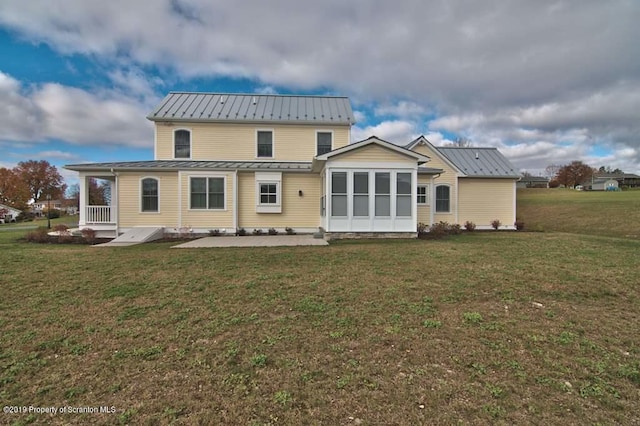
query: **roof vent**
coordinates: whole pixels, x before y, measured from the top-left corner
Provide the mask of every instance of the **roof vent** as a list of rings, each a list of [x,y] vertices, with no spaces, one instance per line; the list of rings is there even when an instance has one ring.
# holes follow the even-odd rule
[[[479,154],[477,151],[475,154],[475,159],[478,160],[479,158]]]
[[[256,105],[257,101],[255,95],[252,99],[253,106],[254,105]]]
[[[221,96],[220,101],[221,104],[224,104],[225,100],[225,96]]]

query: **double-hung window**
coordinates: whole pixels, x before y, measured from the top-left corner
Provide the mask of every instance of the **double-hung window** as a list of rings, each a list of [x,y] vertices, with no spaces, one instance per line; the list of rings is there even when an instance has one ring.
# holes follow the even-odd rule
[[[181,158],[185,158],[187,159],[191,157],[191,132],[188,130],[181,129],[174,132],[174,158],[178,159]]]
[[[391,216],[391,210],[390,203],[391,199],[390,172],[375,172],[375,216],[380,217],[387,217]]]
[[[440,185],[435,187],[436,197],[436,207],[435,211],[437,212],[446,213],[450,212],[450,187],[446,185]]]
[[[363,217],[365,216],[369,216],[369,190],[368,188],[369,172],[353,172],[353,216]]]
[[[190,177],[190,208],[193,209],[220,210],[225,210],[225,179],[222,177]]]
[[[411,173],[397,173],[396,178],[396,216],[401,217],[406,217],[411,216],[412,212],[412,177]]]
[[[158,180],[154,178],[144,178],[141,182],[141,212],[159,212],[159,199]]]
[[[273,158],[273,131],[267,130],[257,130],[257,158]]]
[[[330,132],[318,132],[316,133],[317,155],[321,155],[330,152],[332,149],[332,140],[333,134]]]
[[[331,216],[338,217],[346,217],[348,213],[347,188],[347,172],[331,172]]]

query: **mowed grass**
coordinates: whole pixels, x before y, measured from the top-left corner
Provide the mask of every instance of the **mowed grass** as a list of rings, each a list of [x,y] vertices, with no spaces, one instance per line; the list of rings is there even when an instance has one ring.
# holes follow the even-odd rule
[[[533,230],[554,231],[595,235],[640,239],[640,190],[611,192],[603,191],[578,191],[567,189],[519,189],[517,193],[517,216],[525,222],[525,229]]]
[[[640,339],[640,270],[637,263],[640,241],[558,233],[477,232],[439,241],[412,240],[345,242],[324,247],[171,250],[169,242],[114,249],[15,243],[16,233],[0,233],[0,398],[6,406],[114,406],[115,414],[0,414],[2,424],[377,424],[631,424],[640,422]]]

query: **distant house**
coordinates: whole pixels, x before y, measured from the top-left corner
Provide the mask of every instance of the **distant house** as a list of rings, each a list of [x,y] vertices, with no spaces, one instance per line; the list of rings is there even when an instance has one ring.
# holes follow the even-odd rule
[[[21,211],[12,207],[0,203],[0,223],[6,223],[15,222],[17,218]]]
[[[40,200],[31,205],[31,210],[37,217],[41,217],[45,215],[49,208],[53,210],[62,210],[62,200]]]
[[[591,188],[594,190],[606,190],[607,186],[603,189],[600,184],[605,182],[609,180],[615,180],[617,183],[617,188],[636,188],[640,187],[640,176],[635,174],[625,173],[620,174],[604,173],[600,173],[598,172],[593,174],[593,177],[586,182],[582,182],[584,187],[588,188],[592,186],[597,182],[598,183],[597,188]]]
[[[549,179],[545,177],[539,176],[523,176],[516,184],[517,188],[549,188]]]
[[[590,185],[586,186],[588,189],[596,191],[615,191],[619,190],[619,184],[617,180],[609,178],[596,178],[598,179],[593,179],[593,181]]]

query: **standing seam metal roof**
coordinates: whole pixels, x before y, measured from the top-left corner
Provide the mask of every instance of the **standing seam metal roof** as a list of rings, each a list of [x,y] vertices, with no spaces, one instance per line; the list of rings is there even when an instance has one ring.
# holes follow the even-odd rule
[[[201,161],[191,160],[187,161],[165,160],[152,160],[150,161],[114,162],[100,163],[93,163],[66,165],[66,169],[77,171],[90,170],[104,170],[109,171],[113,169],[114,171],[127,170],[156,170],[160,171],[165,170],[278,170],[307,172],[311,170],[312,162],[288,162],[232,161]]]
[[[514,178],[521,176],[514,167],[496,148],[480,148],[436,147],[437,151],[439,152],[455,165],[462,173],[469,177],[479,177]]]
[[[192,93],[187,92],[170,92],[147,117],[150,121],[183,121],[277,123],[325,124],[351,125],[355,122],[349,99],[345,97],[277,95],[241,94]]]

